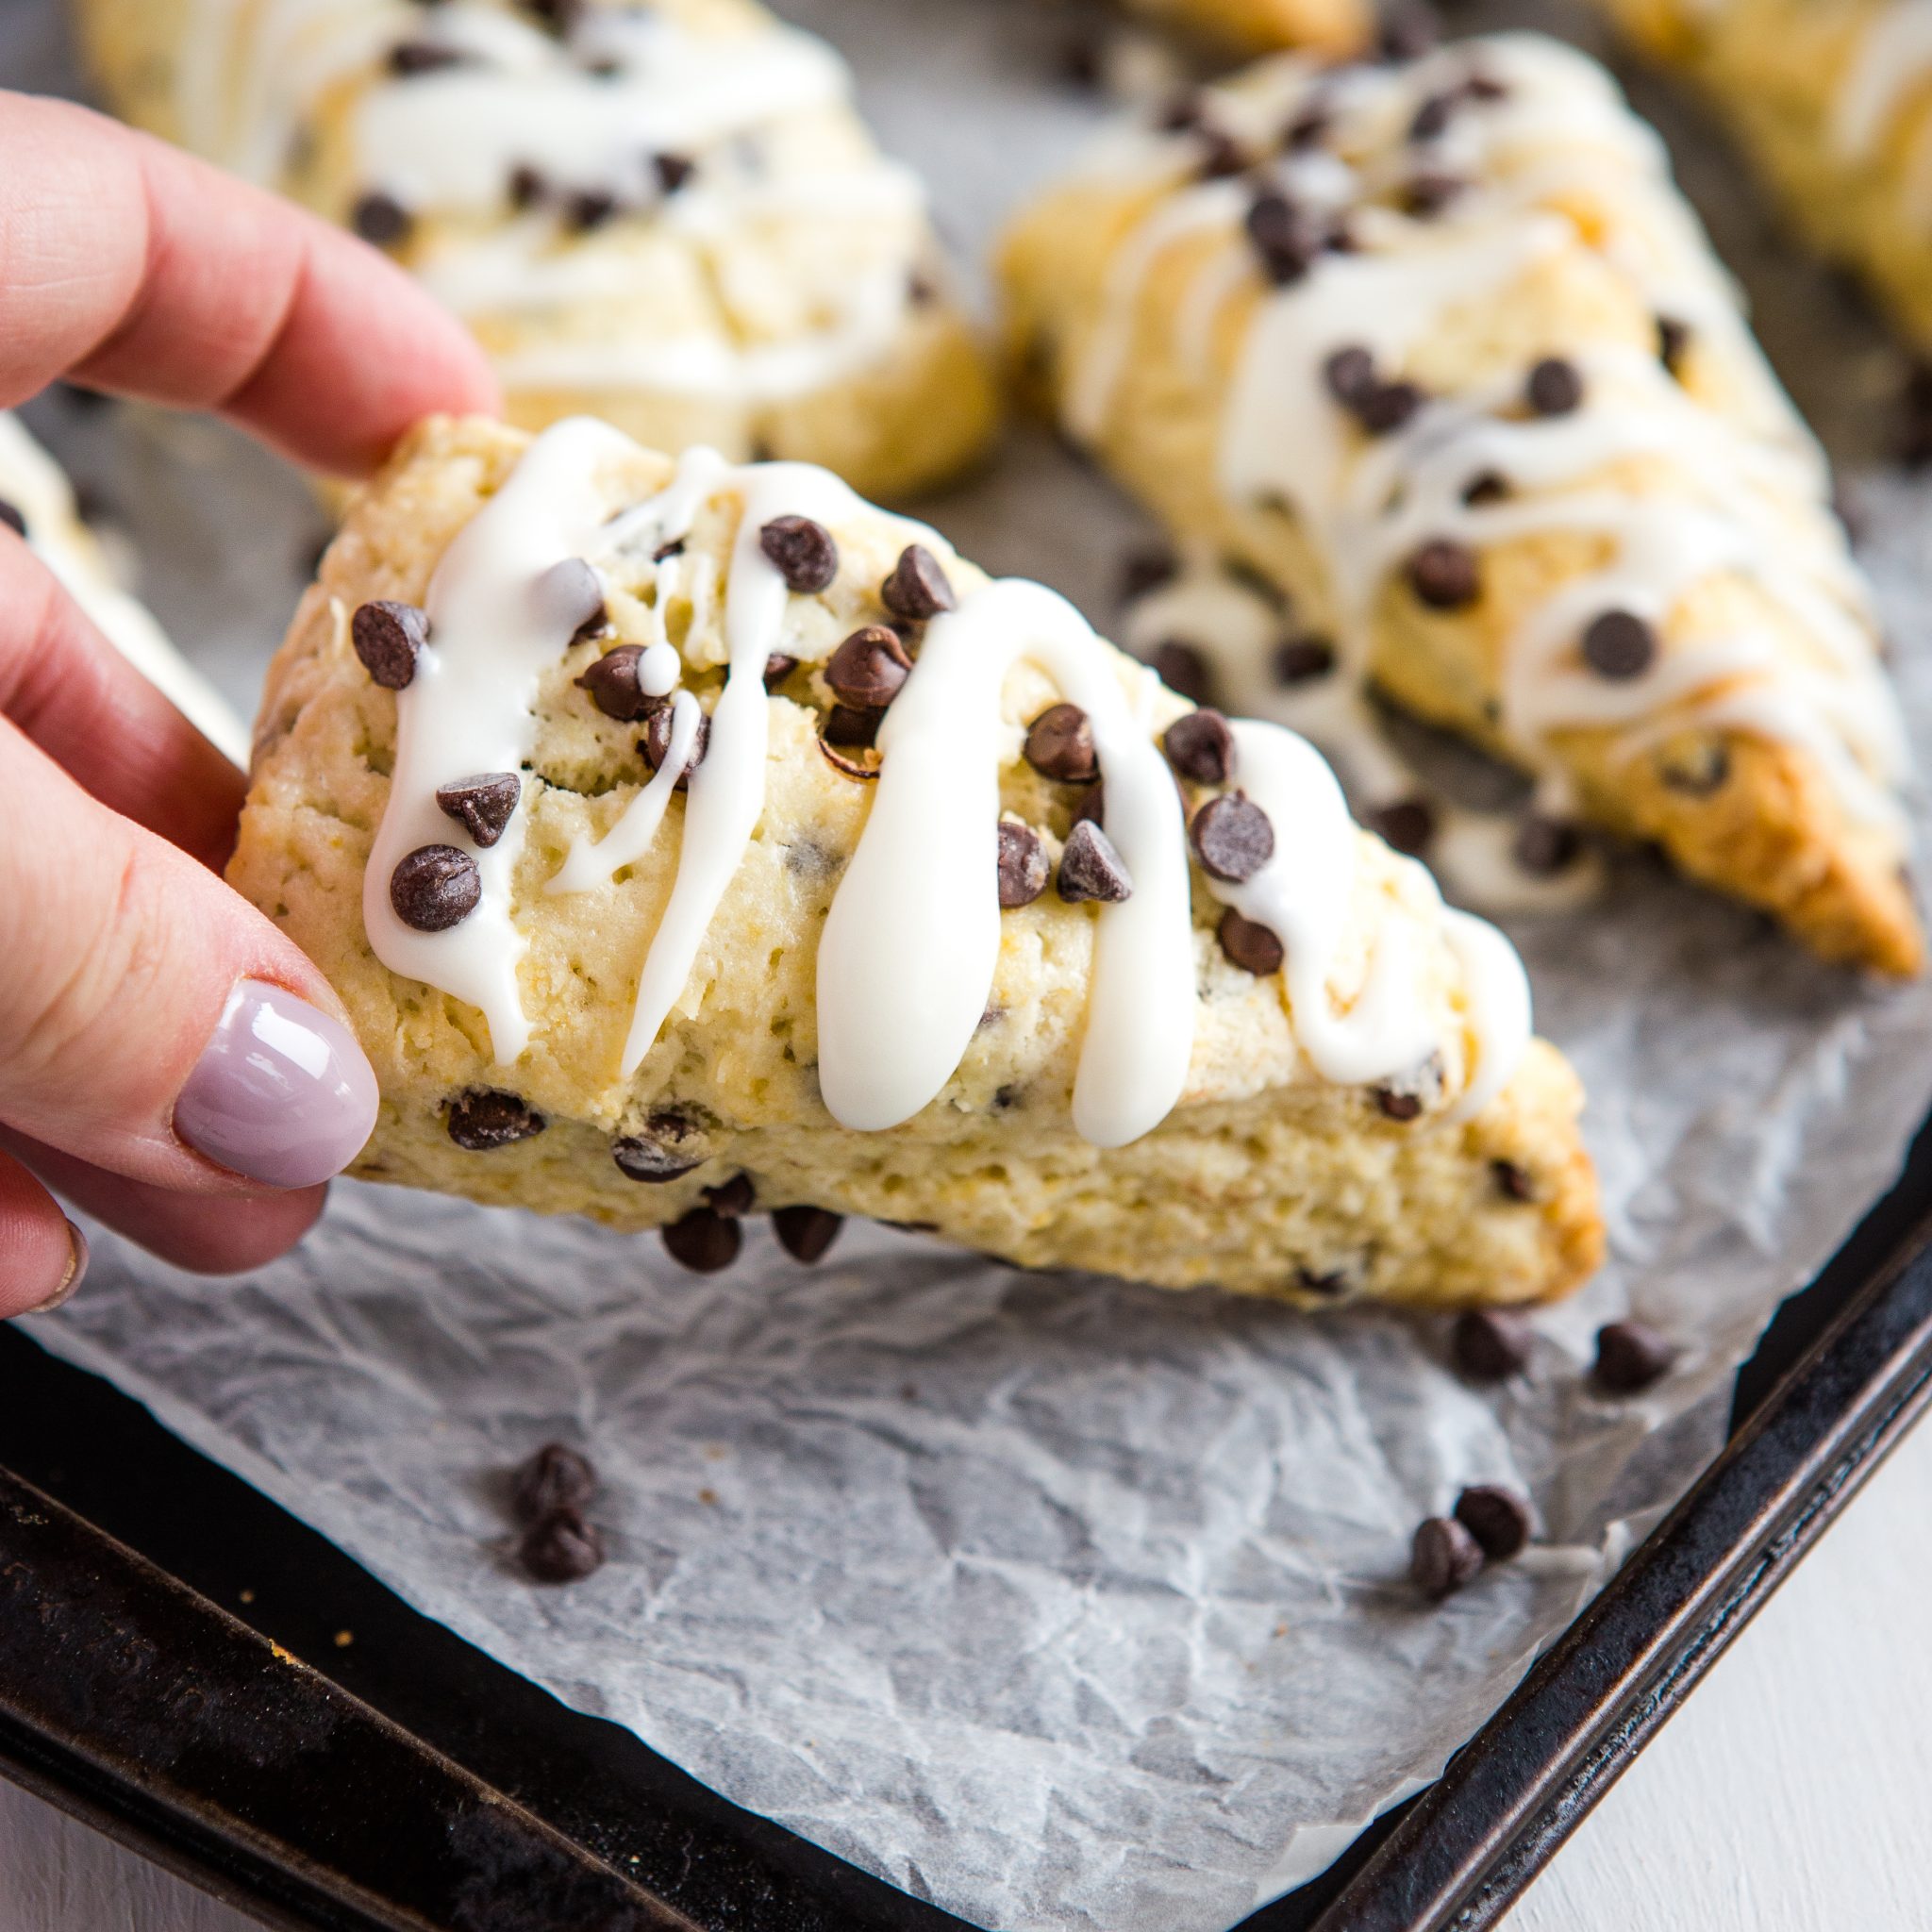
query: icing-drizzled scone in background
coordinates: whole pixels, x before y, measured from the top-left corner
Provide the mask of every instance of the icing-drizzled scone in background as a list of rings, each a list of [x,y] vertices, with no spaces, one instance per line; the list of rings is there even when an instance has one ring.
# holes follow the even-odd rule
[[[1599,0],[1599,4],[1654,56],[1694,75],[1772,179],[1814,243],[1866,274],[1918,341],[1932,346],[1932,8],[1922,0]]]
[[[81,518],[72,484],[56,461],[13,414],[0,411],[0,520],[14,529],[56,576],[101,634],[179,709],[201,733],[240,766],[248,762],[248,732],[232,708],[175,647],[145,607],[123,588],[96,535]]]
[[[1282,678],[1371,680],[1403,706],[1538,774],[1545,804],[1660,845],[1685,871],[1774,914],[1826,958],[1914,973],[1924,952],[1896,791],[1907,758],[1866,592],[1830,508],[1825,462],[1765,365],[1650,130],[1631,115],[1600,67],[1555,42],[1518,35],[1464,42],[1411,62],[1324,68],[1285,56],[1209,89],[1159,127],[1124,129],[1014,226],[1003,255],[1015,358],[1059,420],[1188,539],[1268,579],[1287,605]]]
[[[1272,47],[1305,47],[1334,54],[1357,53],[1374,35],[1376,9],[1372,0],[1127,0],[1128,11],[1145,20],[1179,26],[1223,44],[1257,50]]]
[[[134,121],[350,225],[391,251],[470,323],[494,359],[513,420],[531,428],[591,408],[658,447],[705,441],[740,457],[758,452],[819,460],[876,493],[908,491],[946,476],[978,453],[992,427],[993,385],[939,256],[917,178],[879,154],[850,106],[850,75],[833,50],[744,0],[574,0],[570,6],[469,0],[75,0],[91,63],[111,105]]]
[[[1531,1029],[1522,965],[1494,929],[1444,907],[1427,873],[1353,824],[1327,767],[1293,734],[1193,710],[1040,585],[988,579],[928,529],[871,508],[822,469],[649,455],[605,425],[578,419],[535,441],[481,421],[425,425],[350,512],[270,673],[233,881],[313,956],[340,991],[380,1075],[384,1108],[359,1174],[646,1229],[691,1265],[720,1266],[737,1251],[740,1217],[767,1211],[791,1252],[813,1259],[847,1213],[920,1225],[1022,1264],[1088,1268],[1174,1287],[1208,1283],[1317,1305],[1365,1295],[1438,1306],[1544,1299],[1574,1288],[1599,1258],[1602,1232],[1573,1072]]]

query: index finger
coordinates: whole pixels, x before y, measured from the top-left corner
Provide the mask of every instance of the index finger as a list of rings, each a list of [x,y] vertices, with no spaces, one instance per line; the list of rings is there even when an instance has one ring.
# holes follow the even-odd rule
[[[221,412],[297,460],[348,475],[371,470],[409,425],[425,414],[495,409],[497,391],[483,354],[460,324],[377,251],[282,201],[153,140],[69,103],[0,92],[0,407],[19,402],[64,372],[92,386],[166,404]]]

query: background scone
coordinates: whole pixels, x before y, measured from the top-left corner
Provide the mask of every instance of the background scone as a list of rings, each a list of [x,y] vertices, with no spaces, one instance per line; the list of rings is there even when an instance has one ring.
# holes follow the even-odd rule
[[[1908,974],[1924,951],[1895,792],[1907,758],[1866,593],[1832,511],[1824,458],[1768,371],[1651,132],[1631,115],[1600,67],[1555,42],[1511,35],[1457,44],[1407,64],[1326,68],[1285,56],[1201,92],[1189,112],[1123,134],[1019,221],[1004,250],[1013,355],[1045,403],[1182,535],[1265,577],[1287,608],[1283,676],[1360,678],[1543,778],[1546,818],[1573,811],[1662,846],[1684,870],[1775,914],[1825,958]]]
[[[588,409],[662,448],[705,441],[740,457],[760,452],[824,462],[873,492],[905,492],[941,478],[978,453],[992,426],[992,386],[971,330],[950,291],[916,177],[878,154],[850,106],[850,75],[833,50],[744,0],[576,0],[570,7],[461,0],[425,6],[351,0],[75,0],[89,59],[111,105],[128,118],[347,224],[391,251],[471,324],[494,358],[515,421],[533,427]]]
[[[989,581],[926,529],[870,508],[822,470],[651,456],[601,425],[578,420],[527,440],[480,421],[426,425],[351,511],[270,674],[233,881],[324,966],[353,1016],[384,1087],[381,1123],[357,1173],[639,1227],[660,1226],[680,1259],[718,1266],[736,1250],[735,1216],[772,1209],[794,1252],[814,1253],[846,1212],[919,1225],[1024,1264],[1079,1266],[1176,1287],[1208,1283],[1316,1304],[1367,1294],[1434,1306],[1539,1300],[1577,1286],[1602,1249],[1594,1178],[1576,1134],[1579,1086],[1557,1052],[1532,1038],[1521,963],[1494,929],[1444,908],[1427,872],[1352,824],[1328,769],[1291,734],[1196,712],[1039,585]]]
[[[1128,0],[1129,10],[1145,19],[1180,26],[1227,45],[1257,50],[1277,47],[1307,47],[1337,55],[1357,53],[1373,38],[1377,11],[1372,0]]]

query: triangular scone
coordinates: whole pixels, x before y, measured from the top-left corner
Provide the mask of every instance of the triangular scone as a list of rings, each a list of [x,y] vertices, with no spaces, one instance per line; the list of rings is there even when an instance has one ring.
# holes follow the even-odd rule
[[[736,1252],[735,1216],[775,1209],[780,1238],[808,1251],[841,1213],[920,1225],[1014,1261],[1326,1302],[1367,1294],[1431,1306],[1534,1301],[1574,1289],[1599,1258],[1601,1226],[1572,1070],[1530,1031],[1522,966],[1495,930],[1444,908],[1426,872],[1352,824],[1328,769],[1294,736],[1195,712],[1040,585],[989,581],[930,531],[869,507],[823,470],[651,456],[603,425],[579,419],[537,440],[479,421],[425,425],[350,513],[270,674],[233,881],[322,964],[354,1018],[385,1095],[361,1174],[666,1231],[672,1253],[703,1266]]]
[[[1932,230],[1928,230],[1924,154],[1932,122],[1932,15],[1915,0],[1599,0],[1599,4],[1655,56],[1697,78],[1817,245],[1866,274],[1916,339],[1932,345]]]
[[[1661,845],[1684,870],[1775,914],[1825,958],[1910,974],[1924,952],[1895,788],[1907,758],[1865,592],[1833,514],[1823,458],[1769,373],[1651,134],[1592,61],[1550,41],[1519,35],[1464,42],[1407,64],[1324,68],[1284,57],[1208,90],[1160,128],[1128,130],[1020,220],[1004,251],[1015,353],[1071,430],[1182,533],[1264,574],[1283,593],[1290,635],[1330,649],[1283,659],[1375,682],[1402,704],[1542,774],[1597,822]]]
[[[907,168],[881,158],[850,105],[850,75],[832,49],[745,0],[579,0],[546,6],[509,0],[75,0],[90,61],[111,105],[131,120],[350,225],[391,252],[472,325],[494,359],[513,420],[533,427],[591,408],[658,447],[712,446],[822,461],[877,493],[907,491],[941,478],[978,453],[992,425],[992,383],[935,245],[921,185]]]

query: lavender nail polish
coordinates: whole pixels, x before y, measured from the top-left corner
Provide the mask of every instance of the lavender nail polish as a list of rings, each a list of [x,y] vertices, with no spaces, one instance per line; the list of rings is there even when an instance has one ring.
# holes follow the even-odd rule
[[[295,1188],[315,1184],[336,1174],[361,1149],[374,1126],[378,1101],[375,1074],[356,1040],[341,1024],[295,995],[271,983],[243,978],[231,991],[220,1021],[176,1101],[173,1125],[179,1140],[237,1174],[275,1187]]]

